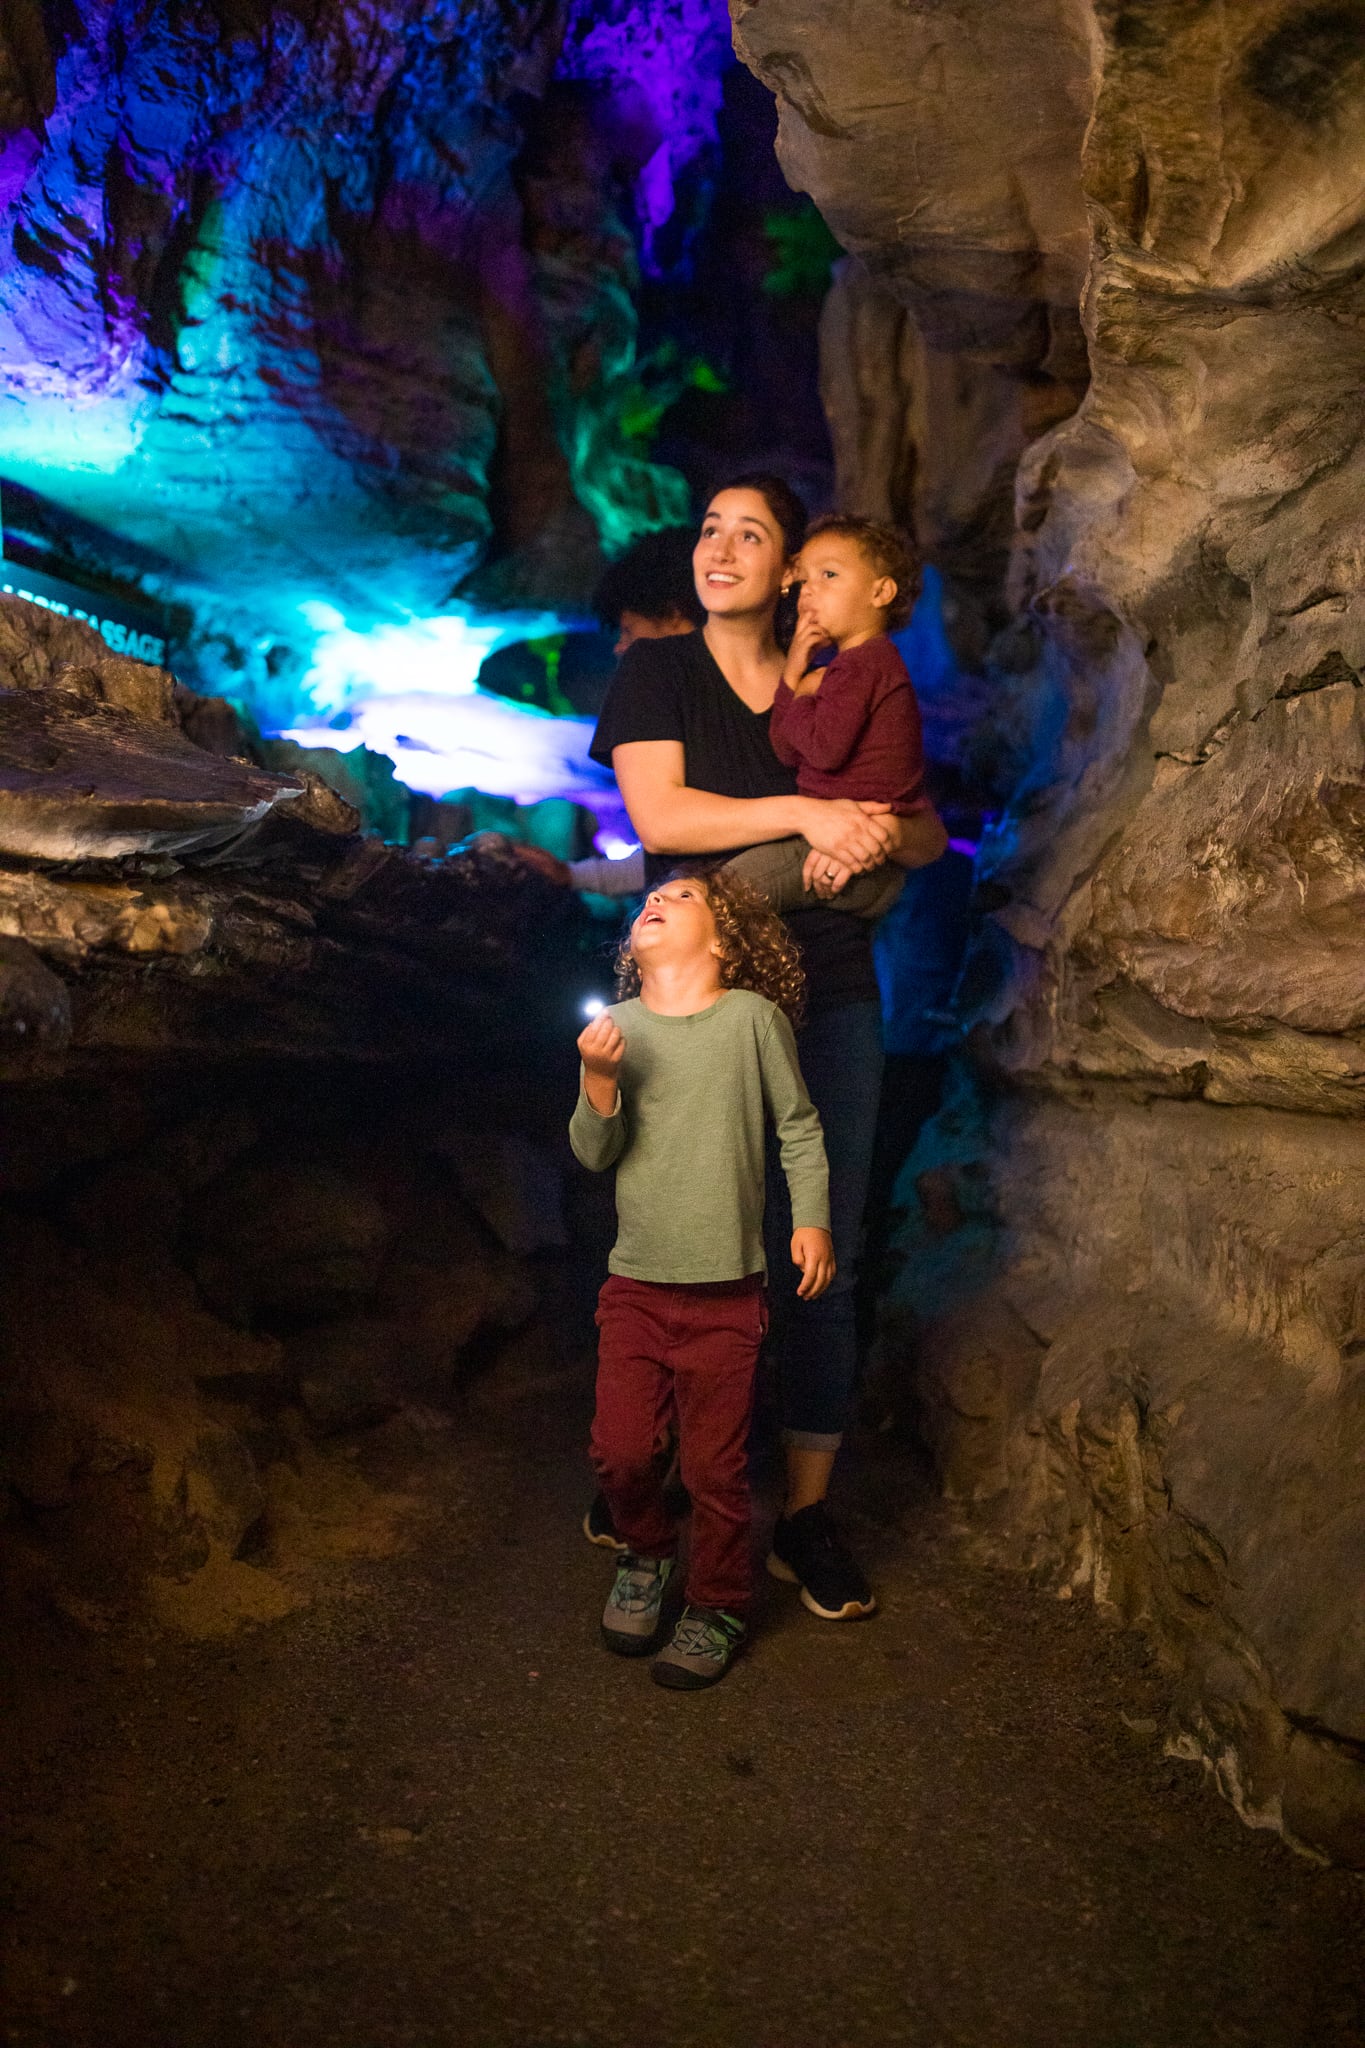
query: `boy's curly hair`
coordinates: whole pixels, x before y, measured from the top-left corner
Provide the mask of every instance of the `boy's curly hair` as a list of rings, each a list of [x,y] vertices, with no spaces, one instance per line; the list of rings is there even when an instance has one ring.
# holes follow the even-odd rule
[[[852,515],[828,514],[813,521],[804,539],[807,544],[824,534],[851,540],[860,550],[866,559],[880,574],[891,578],[897,584],[897,596],[886,610],[887,628],[893,630],[908,622],[920,590],[921,562],[918,552],[905,534],[895,527]]]
[[[763,996],[782,1009],[794,1025],[801,1021],[805,996],[805,977],[798,949],[782,921],[759,893],[739,878],[726,872],[721,861],[676,865],[665,881],[691,880],[701,884],[714,918],[721,947],[720,968],[723,987],[745,989]],[[641,978],[627,932],[617,952],[617,998],[623,1000],[640,994]]]

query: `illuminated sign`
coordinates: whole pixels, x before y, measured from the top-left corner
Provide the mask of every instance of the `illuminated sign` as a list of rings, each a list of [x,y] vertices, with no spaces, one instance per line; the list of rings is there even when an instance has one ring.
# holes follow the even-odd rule
[[[112,652],[159,666],[166,665],[167,639],[164,623],[155,613],[86,591],[63,580],[0,559],[0,594],[16,597],[63,616],[78,619],[96,628]]]

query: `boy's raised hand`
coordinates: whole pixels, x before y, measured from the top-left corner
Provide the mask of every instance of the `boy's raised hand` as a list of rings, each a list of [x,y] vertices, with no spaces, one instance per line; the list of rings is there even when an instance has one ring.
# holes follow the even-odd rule
[[[585,1091],[593,1108],[603,1115],[610,1115],[615,1107],[619,1072],[625,1049],[625,1038],[608,1012],[604,1011],[592,1020],[578,1036],[577,1046],[585,1071]]]
[[[791,1261],[803,1271],[796,1293],[800,1298],[810,1300],[823,1293],[835,1277],[836,1268],[832,1239],[829,1232],[818,1227],[804,1226],[794,1231],[791,1241]]]
[[[586,1025],[577,1040],[577,1047],[587,1073],[616,1081],[625,1048],[625,1038],[608,1011],[603,1011]]]
[[[817,672],[810,678],[804,691],[798,687],[806,677],[815,651],[828,642],[828,636],[818,625],[809,612],[800,612],[784,665],[783,680],[795,694],[809,694],[814,692],[823,678],[822,672]]]

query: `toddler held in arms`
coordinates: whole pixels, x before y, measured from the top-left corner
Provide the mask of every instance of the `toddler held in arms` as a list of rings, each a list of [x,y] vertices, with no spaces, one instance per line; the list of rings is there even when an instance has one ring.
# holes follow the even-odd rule
[[[779,761],[797,770],[798,790],[809,797],[852,799],[908,816],[930,808],[925,795],[920,710],[905,663],[887,635],[911,616],[918,570],[909,550],[894,530],[865,519],[834,515],[818,521],[805,539],[795,570],[801,585],[796,629],[772,709],[768,738]],[[756,845],[727,864],[781,912],[810,906],[821,900],[805,883],[811,846],[802,838]],[[826,903],[870,919],[880,917],[893,904],[905,880],[902,868],[889,864],[853,878]],[[815,651],[832,643],[837,652],[826,667],[809,667]]]
[[[766,1327],[763,1238],[765,1123],[774,1124],[792,1202],[791,1256],[806,1300],[823,1293],[834,1276],[824,1136],[801,1075],[791,1021],[804,993],[799,957],[776,913],[728,873],[681,870],[647,896],[619,956],[620,1000],[592,1021],[578,1038],[583,1073],[569,1136],[578,1160],[597,1172],[615,1166],[618,1233],[598,1305],[599,1357],[591,1454],[615,1527],[625,1542],[600,1627],[605,1648],[625,1657],[655,1655],[651,1676],[667,1688],[698,1689],[722,1679],[745,1635],[751,1572],[747,1446],[757,1358]],[[665,1648],[665,1597],[675,1565],[679,1529],[666,1504],[661,1449],[674,1425],[692,1519],[685,1608]]]

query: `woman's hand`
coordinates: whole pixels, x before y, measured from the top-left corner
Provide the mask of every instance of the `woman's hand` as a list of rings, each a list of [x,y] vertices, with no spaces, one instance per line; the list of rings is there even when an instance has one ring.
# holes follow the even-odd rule
[[[584,1089],[590,1104],[600,1115],[609,1116],[614,1113],[618,1094],[618,1077],[625,1050],[625,1038],[609,1014],[605,1011],[590,1022],[579,1035],[577,1045],[584,1068]]]
[[[802,1278],[797,1287],[797,1295],[803,1299],[814,1299],[826,1290],[835,1276],[836,1268],[832,1240],[829,1231],[806,1225],[794,1231],[791,1241],[791,1261],[802,1270]]]
[[[813,849],[807,857],[803,869],[803,887],[822,900],[832,900],[853,878],[854,871],[846,865],[833,861],[825,855]]]
[[[896,831],[889,805],[872,805],[841,799],[804,799],[802,834],[816,851],[826,856],[828,865],[847,867],[851,873],[869,872],[885,863],[896,845]]]

